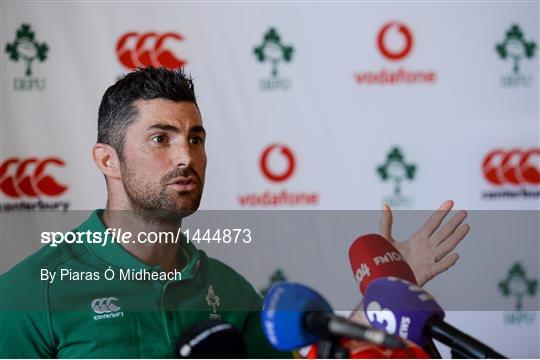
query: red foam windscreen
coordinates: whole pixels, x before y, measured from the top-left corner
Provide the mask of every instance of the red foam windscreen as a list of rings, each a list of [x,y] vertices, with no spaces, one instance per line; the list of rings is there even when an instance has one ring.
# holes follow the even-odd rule
[[[411,268],[399,251],[383,237],[377,234],[369,234],[359,237],[354,241],[349,250],[349,256],[352,269],[355,278],[359,285],[361,293],[364,294],[367,287],[373,280],[382,277],[393,276],[417,284],[414,274]]]
[[[410,342],[406,342],[407,347],[403,348],[393,349],[386,348],[372,344],[368,342],[349,339],[342,339],[341,344],[347,351],[347,358],[352,359],[429,359],[430,357],[423,349]],[[313,345],[310,349],[307,358],[310,359],[317,359],[317,345]]]

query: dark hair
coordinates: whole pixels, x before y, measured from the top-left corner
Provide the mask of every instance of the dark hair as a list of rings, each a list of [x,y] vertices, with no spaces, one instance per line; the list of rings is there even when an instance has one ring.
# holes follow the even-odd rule
[[[176,101],[188,101],[196,104],[193,81],[191,77],[187,76],[183,69],[170,70],[162,67],[145,67],[129,73],[107,89],[103,95],[98,114],[98,133],[97,142],[111,145],[116,151],[120,159],[123,159],[124,136],[127,128],[134,120],[137,114],[137,110],[133,103],[137,100],[148,100],[160,98]]]

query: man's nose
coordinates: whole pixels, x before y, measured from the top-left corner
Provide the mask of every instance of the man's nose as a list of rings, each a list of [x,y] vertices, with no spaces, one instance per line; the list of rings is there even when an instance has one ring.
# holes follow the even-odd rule
[[[175,146],[174,147],[172,159],[174,166],[181,167],[191,167],[193,163],[193,159],[192,150],[187,142],[183,142]]]

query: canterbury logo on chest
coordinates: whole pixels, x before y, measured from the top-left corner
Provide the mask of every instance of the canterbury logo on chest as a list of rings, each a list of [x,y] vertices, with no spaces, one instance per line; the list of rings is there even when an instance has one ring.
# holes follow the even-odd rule
[[[118,299],[114,297],[106,297],[104,298],[98,298],[94,299],[91,303],[91,307],[94,313],[99,314],[92,317],[96,320],[106,319],[118,317],[123,317],[124,313],[120,311],[121,307],[115,302],[118,302]]]

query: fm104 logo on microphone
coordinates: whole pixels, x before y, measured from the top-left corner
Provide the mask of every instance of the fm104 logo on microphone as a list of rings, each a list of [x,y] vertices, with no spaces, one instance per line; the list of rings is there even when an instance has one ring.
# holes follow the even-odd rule
[[[116,52],[120,63],[128,69],[133,70],[142,67],[154,66],[155,67],[164,67],[170,69],[174,69],[185,66],[187,61],[176,54],[172,51],[171,46],[176,46],[184,40],[183,36],[179,33],[171,32],[160,33],[154,32],[127,32],[120,37],[116,46]]]
[[[361,71],[354,75],[358,85],[410,85],[421,84],[434,85],[437,79],[437,75],[435,71],[431,70],[409,70],[400,65],[397,67],[392,64],[401,63],[411,56],[416,46],[416,41],[411,27],[400,21],[389,21],[381,26],[376,35],[375,40],[376,47],[381,56],[388,62],[389,68],[385,67],[379,70],[375,70]]]
[[[12,199],[17,201],[5,202],[0,203],[0,211],[5,212],[10,211],[55,210],[60,210],[67,211],[69,207],[69,202],[44,200],[48,198],[57,198],[61,196],[68,190],[68,186],[59,181],[53,174],[66,165],[63,159],[56,157],[37,158],[33,157],[27,158],[20,158],[14,157],[4,160],[0,166],[0,190],[2,195],[2,200],[7,199]]]
[[[525,149],[515,148],[506,150],[498,148],[487,153],[482,162],[482,170],[484,178],[494,189],[482,192],[482,198],[487,199],[512,199],[516,198],[537,199],[540,197],[540,148],[531,148]]]
[[[267,146],[263,149],[259,158],[259,168],[260,172],[266,181],[273,187],[279,186],[288,183],[293,177],[297,169],[297,161],[296,156],[291,148],[284,144],[278,143],[274,143]],[[242,194],[238,196],[240,206],[245,207],[281,207],[304,206],[314,206],[318,205],[320,195],[316,192],[293,192],[283,187],[281,190],[267,190],[262,193],[258,193]]]

